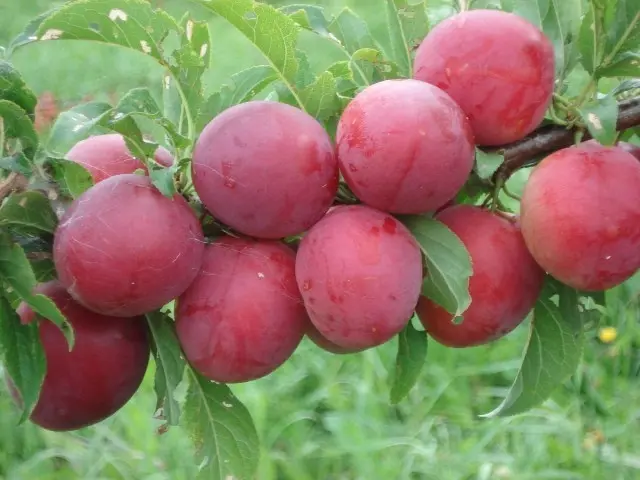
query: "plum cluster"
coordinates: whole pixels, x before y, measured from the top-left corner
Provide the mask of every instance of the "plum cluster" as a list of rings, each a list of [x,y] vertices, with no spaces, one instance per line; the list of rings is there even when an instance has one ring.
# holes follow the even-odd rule
[[[175,300],[175,328],[186,359],[202,375],[217,382],[234,383],[258,379],[272,373],[292,355],[305,335],[323,349],[338,354],[358,352],[384,344],[400,332],[415,312],[432,338],[450,347],[469,347],[495,341],[515,329],[531,311],[540,294],[546,273],[577,289],[595,291],[610,288],[629,278],[640,266],[640,163],[629,146],[606,147],[592,141],[553,153],[533,171],[522,200],[520,217],[453,201],[473,170],[475,146],[499,145],[523,138],[541,123],[554,89],[554,53],[550,41],[534,26],[513,14],[477,9],[444,20],[428,34],[417,51],[413,78],[382,81],[365,88],[350,102],[339,119],[335,142],[317,120],[303,110],[283,103],[253,100],[231,107],[212,119],[197,139],[190,172],[197,198],[211,215],[235,233],[206,239],[198,218],[183,196],[165,197],[146,176],[133,173],[143,165],[130,154],[119,135],[92,136],[72,149],[66,157],[87,166],[96,184],[73,202],[63,216],[55,235],[54,259],[58,280],[38,287],[66,314],[77,333],[76,347],[69,353],[61,332],[46,322],[39,327],[49,365],[40,400],[31,420],[49,429],[77,429],[107,417],[127,402],[141,383],[151,350],[143,316]],[[400,219],[405,215],[433,215],[459,237],[469,252],[474,270],[470,282],[471,303],[461,322],[421,292],[426,270],[420,245]],[[334,204],[341,181],[348,186],[360,202],[350,205]],[[170,166],[171,154],[160,148],[154,160]],[[19,311],[24,322],[32,321],[34,315],[24,304]]]

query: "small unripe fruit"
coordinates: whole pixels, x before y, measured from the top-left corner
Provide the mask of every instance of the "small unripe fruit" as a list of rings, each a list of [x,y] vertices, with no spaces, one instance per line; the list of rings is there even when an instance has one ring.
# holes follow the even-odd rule
[[[278,239],[302,233],[319,220],[332,204],[338,188],[338,166],[331,138],[316,119],[299,109],[283,103],[264,101],[251,101],[228,108],[215,118],[205,127],[195,146],[192,166],[194,186],[205,207],[217,219],[243,234],[263,239]]]
[[[39,399],[29,420],[45,429],[56,431],[76,430],[98,423],[115,413],[127,403],[141,385],[149,361],[150,346],[144,318],[120,318],[103,316],[88,310],[73,300],[60,283],[53,281],[38,286],[34,292],[50,297],[72,326],[75,334],[75,343],[71,352],[64,336],[57,326],[47,319],[39,320],[39,332],[46,358],[47,368]],[[22,322],[26,324],[36,320],[36,314],[24,303],[17,309]],[[18,392],[9,379],[12,395],[17,402],[22,403]]]
[[[457,205],[443,211],[435,217],[452,230],[467,248],[472,261],[473,273],[469,283],[471,305],[462,315],[462,323],[456,323],[453,315],[423,295],[415,310],[430,336],[443,345],[454,347],[469,347],[485,344],[503,337],[515,329],[533,308],[543,286],[544,272],[536,263],[526,248],[519,226],[514,219],[507,219],[486,209],[469,205]]]
[[[92,176],[94,183],[97,183],[115,175],[133,173],[139,169],[146,171],[146,168],[142,162],[131,154],[122,135],[115,133],[92,136],[87,138],[74,145],[65,156],[69,160],[80,164],[87,169]],[[173,158],[170,152],[162,146],[156,150],[154,158],[156,162],[167,167],[173,165]]]
[[[322,336],[337,346],[352,350],[365,349],[385,343],[403,329],[410,319],[418,299],[422,283],[422,258],[420,249],[415,239],[404,225],[390,215],[363,205],[336,207],[308,231],[301,241],[296,257],[296,278],[309,318]]]
[[[534,130],[541,122],[550,103],[554,87],[555,63],[553,46],[549,39],[535,26],[517,15],[501,11],[477,9],[465,11],[442,21],[429,32],[417,50],[414,68],[414,78],[433,84],[448,93],[461,107],[469,118],[476,142],[481,145],[501,145],[519,140]]]
[[[337,152],[341,171],[351,190],[362,202],[377,209],[396,214],[417,214],[433,211],[453,199],[470,175],[474,160],[474,143],[471,129],[463,111],[448,95],[438,88],[418,80],[405,79],[383,81],[367,87],[350,102],[340,118],[337,133]]]
[[[524,190],[521,203],[521,221],[523,234],[528,247],[536,261],[553,277],[571,287],[587,291],[602,291],[620,284],[633,275],[640,267],[640,162],[631,154],[618,147],[605,147],[593,141],[560,150],[548,156],[533,170]]]

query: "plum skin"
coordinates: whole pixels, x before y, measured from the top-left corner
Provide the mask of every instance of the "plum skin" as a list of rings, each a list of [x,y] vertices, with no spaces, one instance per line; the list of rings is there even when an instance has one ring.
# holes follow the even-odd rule
[[[132,317],[152,311],[168,303],[180,295],[198,274],[204,250],[204,236],[197,218],[185,200],[177,194],[172,198],[165,197],[154,187],[148,177],[132,174],[123,174],[108,178],[92,187],[75,200],[62,218],[54,236],[53,257],[58,277],[74,299],[91,310],[107,315],[122,317]]]
[[[416,214],[434,211],[455,197],[470,175],[474,162],[474,141],[472,131],[464,113],[451,97],[437,87],[417,80],[384,80],[366,88],[351,101],[340,118],[337,131],[337,148],[340,170],[350,188],[362,202],[377,209],[396,214]]]
[[[521,204],[521,221],[523,234],[528,247],[536,261],[552,276],[564,284],[583,291],[603,291],[618,285],[633,275],[640,267],[640,162],[631,154],[618,147],[606,147],[594,142],[585,143],[559,150],[548,156],[534,168],[524,189]]]
[[[127,146],[124,137],[120,134],[115,133],[91,136],[75,144],[65,155],[66,159],[79,163],[89,171],[95,184],[115,175],[133,173],[139,169],[147,171],[143,163],[132,155]],[[170,152],[165,148],[161,146],[156,151],[154,157],[156,162],[163,166],[168,167],[173,164],[173,158]]]
[[[300,244],[296,259],[296,279],[309,317],[320,334],[330,342],[340,347],[352,350],[371,348],[386,342],[403,329],[411,318],[420,293],[422,282],[422,255],[418,244],[407,228],[391,215],[363,205],[337,206],[319,222],[307,232]]]
[[[320,219],[332,204],[338,188],[339,173],[334,146],[328,134],[316,119],[299,109],[283,103],[264,101],[250,101],[229,108],[213,119],[205,128],[196,142],[193,156],[192,169],[194,186],[204,205],[213,216],[239,232],[252,237],[267,239],[278,239],[304,232]]]
[[[60,283],[54,280],[37,286],[35,292],[49,296],[68,320],[75,331],[75,344],[70,352],[67,342],[59,328],[48,319],[39,322],[39,333],[46,357],[47,370],[39,399],[30,417],[32,422],[47,430],[58,431],[77,430],[97,423],[113,415],[129,401],[141,385],[149,362],[150,344],[144,319],[133,319],[104,316],[88,310],[73,300]],[[35,313],[23,302],[16,311],[25,325],[35,320]],[[17,404],[22,403],[18,392],[9,378],[10,391]]]
[[[505,336],[522,323],[535,304],[542,290],[545,274],[532,257],[527,249],[516,219],[509,219],[485,209],[470,205],[456,205],[440,212],[436,217],[456,234],[466,247],[472,260],[473,272],[469,282],[470,306],[462,315],[463,322],[455,324],[454,316],[425,296],[421,296],[416,312],[429,335],[438,342],[446,346],[457,348],[471,347],[489,343]]]
[[[258,379],[272,373],[292,355],[302,340],[306,327],[306,314],[295,280],[295,252],[281,243],[276,241],[221,237],[206,247],[200,274],[177,301],[176,316],[177,335],[186,357],[190,364],[205,377],[221,383],[240,383]]]
[[[554,87],[555,61],[553,45],[547,37],[535,26],[517,15],[501,11],[479,9],[459,13],[441,22],[430,31],[417,49],[414,67],[413,78],[427,82],[444,90],[458,103],[468,116],[475,136],[475,141],[480,145],[501,145],[516,141],[530,133],[540,124],[551,101]]]
[[[307,326],[306,335],[316,346],[325,351],[331,353],[338,355],[342,355],[358,353],[364,350],[360,348],[345,348],[334,343],[325,338],[309,319]]]

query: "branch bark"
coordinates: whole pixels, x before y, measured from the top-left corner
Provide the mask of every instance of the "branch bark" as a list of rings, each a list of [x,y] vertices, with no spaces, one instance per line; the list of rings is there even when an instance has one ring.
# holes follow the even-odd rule
[[[517,170],[523,167],[533,165],[541,161],[541,157],[560,149],[573,145],[578,128],[568,129],[559,125],[549,125],[540,128],[520,141],[493,149],[504,152],[504,162],[494,174],[494,183],[499,179],[506,180]],[[621,131],[640,125],[640,96],[619,102],[619,111],[616,130]],[[583,141],[591,139],[589,132],[584,130]]]

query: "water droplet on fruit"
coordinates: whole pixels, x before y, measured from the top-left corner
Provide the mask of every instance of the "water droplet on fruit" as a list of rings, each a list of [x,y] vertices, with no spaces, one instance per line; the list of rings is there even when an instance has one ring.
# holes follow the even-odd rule
[[[605,257],[606,260],[610,260],[612,258],[611,255],[609,255]]]
[[[260,272],[259,271],[257,275],[259,279],[264,279],[265,277],[264,273]]]

